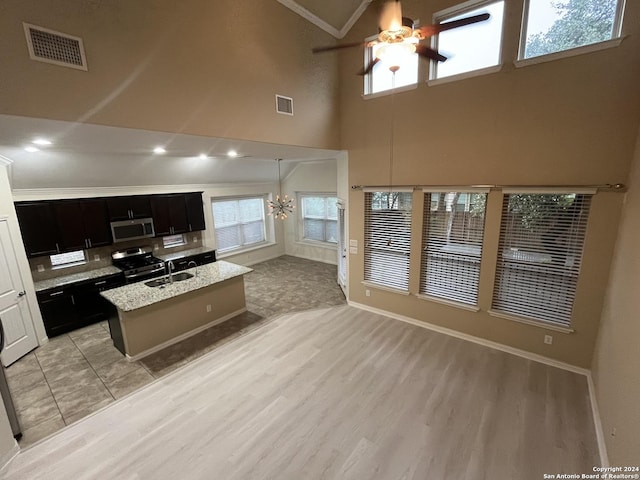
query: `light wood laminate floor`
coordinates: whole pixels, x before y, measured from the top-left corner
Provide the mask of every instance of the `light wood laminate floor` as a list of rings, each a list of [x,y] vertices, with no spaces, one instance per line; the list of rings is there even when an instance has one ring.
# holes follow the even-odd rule
[[[359,479],[540,480],[544,473],[588,473],[599,461],[585,377],[347,306],[298,313],[287,314],[231,342],[20,453],[0,476],[9,479],[281,479]]]

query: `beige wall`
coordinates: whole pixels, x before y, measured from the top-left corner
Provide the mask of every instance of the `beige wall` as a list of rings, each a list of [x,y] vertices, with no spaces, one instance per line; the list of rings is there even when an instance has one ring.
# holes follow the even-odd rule
[[[349,183],[359,185],[389,184],[390,115],[395,117],[393,185],[427,185],[520,184],[536,185],[571,184],[578,185],[626,182],[640,119],[640,4],[628,2],[624,33],[630,34],[617,48],[519,68],[513,66],[517,48],[522,1],[507,2],[502,72],[428,87],[426,62],[421,64],[420,81],[414,90],[368,99],[362,99],[362,78],[353,74],[362,65],[362,52],[357,50],[342,53],[340,61],[342,129],[342,147],[349,150]],[[616,193],[600,193],[594,198],[573,320],[574,334],[567,335],[488,316],[497,251],[497,234],[501,193],[492,191],[487,214],[487,229],[482,270],[479,313],[376,290],[368,297],[364,296],[362,248],[350,258],[350,300],[471,334],[583,367],[590,367],[623,195]],[[350,237],[363,245],[363,192],[358,190],[350,194]],[[442,0],[425,2],[403,1],[404,13],[427,22],[434,12],[456,3]],[[376,19],[370,8],[344,41],[363,38],[375,31]],[[416,293],[420,264],[418,246],[412,259],[412,292]],[[554,336],[553,346],[543,345],[543,336],[548,333]],[[420,216],[414,212],[414,231],[421,228]]]
[[[640,243],[640,135],[635,156],[635,162],[625,203],[601,324],[593,365],[594,382],[609,458],[611,465],[637,465],[640,448],[640,383],[638,379],[640,368],[640,298],[638,294],[640,286],[640,257],[638,250]]]
[[[316,192],[337,194],[337,164],[336,159],[326,161],[305,163],[299,163],[283,181],[283,193],[296,196],[296,210],[295,215],[289,216],[282,224],[284,232],[286,254],[332,264],[337,264],[337,252],[335,246],[319,246],[300,241],[301,232],[300,213],[301,206],[298,194]]]
[[[177,2],[170,0],[89,2],[82,0],[59,2],[53,0],[29,1],[9,0],[0,5],[0,57],[2,61],[0,72],[0,113],[163,131],[329,148],[338,146],[335,100],[337,92],[335,56],[312,57],[311,46],[332,42],[331,37],[275,1],[247,2],[230,0]],[[22,22],[30,23],[83,38],[89,69],[88,73],[29,60]],[[280,115],[275,112],[275,93],[294,98],[294,116]]]

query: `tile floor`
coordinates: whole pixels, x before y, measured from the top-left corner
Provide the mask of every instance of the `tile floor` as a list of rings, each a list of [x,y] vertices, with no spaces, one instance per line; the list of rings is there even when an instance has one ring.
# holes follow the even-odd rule
[[[252,266],[254,271],[245,277],[245,289],[248,312],[135,362],[129,362],[112,345],[107,322],[99,323],[53,338],[6,369],[6,374],[23,433],[20,444],[23,448],[45,437],[186,364],[225,343],[256,328],[278,315],[290,312],[345,304],[345,298],[337,284],[335,266],[288,256],[284,256]],[[281,287],[286,280],[286,290]]]

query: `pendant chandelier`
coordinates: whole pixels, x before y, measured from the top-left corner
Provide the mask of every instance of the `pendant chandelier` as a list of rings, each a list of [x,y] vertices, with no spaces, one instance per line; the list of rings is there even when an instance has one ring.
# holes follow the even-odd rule
[[[278,182],[279,188],[275,201],[271,200],[266,201],[269,209],[268,215],[273,215],[277,219],[286,219],[289,213],[293,213],[295,207],[294,202],[294,198],[287,195],[282,196],[282,190],[280,168],[280,163],[281,159],[276,159],[278,167]]]

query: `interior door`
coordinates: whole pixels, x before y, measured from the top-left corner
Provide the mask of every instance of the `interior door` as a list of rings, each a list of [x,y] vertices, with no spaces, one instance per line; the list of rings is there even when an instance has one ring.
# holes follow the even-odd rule
[[[38,344],[28,305],[26,299],[13,245],[9,231],[7,220],[0,218],[0,272],[4,272],[0,277],[0,318],[4,331],[4,348],[1,355],[2,365],[8,366],[35,348]]]
[[[338,261],[338,283],[346,297],[347,293],[347,252],[345,226],[345,207],[343,202],[339,200],[337,204],[338,208],[338,243],[337,247]]]

